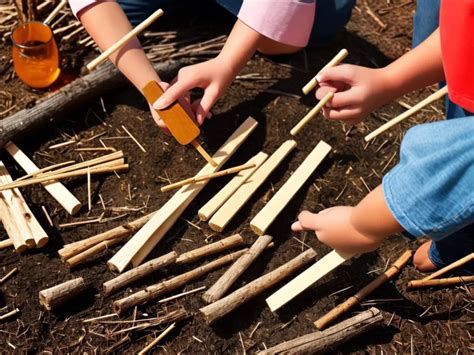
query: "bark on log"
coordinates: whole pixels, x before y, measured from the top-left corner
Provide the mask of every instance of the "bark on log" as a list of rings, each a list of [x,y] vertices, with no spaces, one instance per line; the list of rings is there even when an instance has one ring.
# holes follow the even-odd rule
[[[96,255],[100,253],[121,242],[121,239],[115,238],[115,239],[103,241],[99,243],[79,254],[78,254],[71,258],[66,260],[66,264],[71,268],[76,266],[86,261]]]
[[[410,281],[407,285],[407,291],[415,288],[428,287],[436,286],[437,287],[441,287],[461,284],[465,284],[469,283],[474,282],[474,276],[459,276],[455,277],[445,278],[440,279],[424,280],[414,280]]]
[[[272,236],[266,235],[265,236],[259,237],[249,250],[236,261],[218,280],[209,290],[205,292],[202,298],[208,303],[216,302],[218,300],[222,297],[237,279],[238,277],[244,273],[253,262],[265,249],[272,240]]]
[[[357,336],[364,333],[373,328],[382,325],[383,321],[383,317],[380,311],[376,308],[370,308],[370,309],[331,327],[323,331],[319,331],[312,333],[303,336],[280,344],[258,353],[259,355],[280,354],[309,354],[324,353],[335,349],[340,345]]]
[[[285,264],[270,272],[258,278],[223,298],[199,310],[203,315],[207,323],[209,324],[229,313],[252,298],[263,292],[311,261],[316,257],[316,252],[312,249],[307,250]]]
[[[49,311],[56,309],[72,298],[86,289],[86,285],[83,278],[81,277],[63,283],[41,291],[39,293],[39,300],[40,304],[44,306]]]
[[[111,64],[107,63],[102,66],[97,70],[78,79],[60,89],[59,91],[40,101],[32,108],[24,109],[0,121],[0,146],[4,146],[8,141],[13,140],[29,132],[33,132],[42,124],[49,123],[52,117],[67,117],[64,113],[81,104],[96,98],[104,94],[111,89],[115,89],[123,85],[127,82],[125,77]],[[160,76],[168,77],[172,77],[183,63],[178,61],[166,61],[166,62],[155,64],[154,68],[159,72]]]

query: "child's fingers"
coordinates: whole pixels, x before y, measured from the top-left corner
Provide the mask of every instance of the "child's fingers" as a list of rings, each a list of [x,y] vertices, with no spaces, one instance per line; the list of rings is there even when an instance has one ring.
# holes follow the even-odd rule
[[[347,83],[352,83],[353,79],[356,72],[356,66],[348,64],[342,64],[337,66],[328,68],[321,71],[316,77],[317,81],[320,83],[331,81],[335,81]]]
[[[195,113],[196,113],[196,118],[199,123],[203,122],[205,118],[209,116],[211,108],[218,99],[220,95],[220,91],[216,88],[212,86],[208,86],[210,87],[206,88],[203,96],[197,105]]]
[[[323,114],[327,119],[334,120],[339,120],[352,125],[356,124],[362,121],[364,117],[360,109],[361,108],[356,108],[350,107],[338,109],[334,108],[325,107],[323,110]]]
[[[300,224],[301,228],[300,230],[311,230],[315,231],[319,229],[320,221],[320,217],[322,217],[317,215],[319,214],[312,213],[308,211],[304,211],[299,214],[298,219],[298,223]]]
[[[191,106],[194,113],[195,113],[197,122],[201,125],[204,121],[204,118],[202,118],[202,115],[197,115],[197,111],[200,106],[201,108],[201,103],[202,99],[198,99],[194,101]],[[212,117],[212,113],[210,112],[209,111],[205,117],[206,118],[210,119]]]
[[[159,99],[154,102],[153,107],[158,110],[161,110],[167,107],[176,101],[181,97],[187,94],[190,89],[197,87],[193,81],[189,81],[182,79],[184,80],[178,80],[172,85],[168,87],[168,88]]]
[[[304,230],[304,229],[301,225],[299,221],[294,222],[291,226],[291,230],[294,232],[299,232]]]

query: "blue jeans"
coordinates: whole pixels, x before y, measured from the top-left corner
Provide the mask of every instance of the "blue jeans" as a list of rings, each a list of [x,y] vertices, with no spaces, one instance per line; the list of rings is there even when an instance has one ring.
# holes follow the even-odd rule
[[[308,45],[313,46],[323,45],[329,43],[339,31],[341,31],[346,24],[350,19],[356,0],[315,0],[317,4],[315,21]],[[161,7],[167,14],[174,15],[179,15],[184,9],[189,11],[206,3],[206,0],[153,0],[117,0],[127,15],[130,21],[134,26],[140,23],[153,12]],[[234,15],[237,16],[243,1],[244,0],[213,0]]]

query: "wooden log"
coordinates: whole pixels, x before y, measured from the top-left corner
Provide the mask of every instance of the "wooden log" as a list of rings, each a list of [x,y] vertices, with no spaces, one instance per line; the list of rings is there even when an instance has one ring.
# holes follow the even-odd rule
[[[290,133],[292,136],[296,136],[303,128],[304,126],[316,117],[326,104],[330,101],[331,101],[334,96],[334,92],[328,92],[302,119],[291,129]]]
[[[66,265],[70,268],[74,267],[85,262],[94,256],[106,250],[115,245],[119,244],[123,240],[119,238],[115,238],[115,239],[103,241],[84,251],[66,260]]]
[[[68,244],[58,251],[60,258],[64,261],[70,258],[89,249],[95,245],[108,240],[121,239],[129,236],[141,228],[145,223],[149,221],[153,214],[152,212],[131,222],[128,222],[105,232],[96,235],[89,238]]]
[[[104,283],[102,288],[104,296],[107,296],[126,286],[139,280],[146,277],[152,273],[169,265],[175,262],[177,258],[177,253],[173,251],[169,253],[157,258],[151,260],[112,279]]]
[[[312,333],[282,343],[258,353],[259,355],[282,354],[317,354],[329,352],[333,352],[340,345],[374,328],[382,325],[384,320],[380,310],[373,307],[325,330]]]
[[[457,276],[459,277],[454,277],[438,279],[424,280],[425,279],[419,280],[414,280],[410,281],[407,285],[408,290],[416,288],[427,287],[433,287],[431,286],[441,287],[454,285],[465,284],[474,282],[474,276]]]
[[[184,186],[201,181],[208,180],[224,176],[231,174],[237,173],[243,170],[247,170],[255,167],[255,163],[249,163],[237,166],[210,174],[202,176],[196,176],[191,178],[185,179],[181,181],[167,185],[161,188],[161,192],[166,192]]]
[[[143,290],[139,291],[124,298],[118,300],[113,303],[114,311],[118,314],[120,314],[134,306],[146,303],[164,294],[172,291],[198,278],[235,260],[249,249],[243,249],[215,260],[171,279],[149,286]]]
[[[449,87],[445,86],[423,100],[415,105],[411,108],[400,115],[387,122],[369,134],[364,138],[366,142],[370,141],[382,133],[419,111],[428,105],[448,94],[448,88]]]
[[[207,183],[207,181],[203,181],[187,186],[183,187],[174,194],[153,216],[148,223],[144,225],[132,239],[108,262],[109,268],[122,272],[131,262],[135,267],[140,264],[178,219],[190,203]],[[257,122],[253,118],[249,117],[215,153],[214,158],[218,165],[217,167],[213,167],[209,164],[205,165],[197,175],[203,175],[217,171],[233,154],[253,131],[257,127]]]
[[[13,246],[13,242],[9,237],[8,239],[0,241],[0,250],[7,248],[11,246]],[[1,218],[1,211],[0,213],[0,220]],[[25,246],[26,248],[26,245]]]
[[[206,221],[231,197],[257,170],[264,162],[268,157],[267,153],[260,152],[250,159],[247,163],[254,163],[255,167],[251,169],[242,171],[238,174],[223,188],[210,200],[198,211],[198,215],[201,221]]]
[[[332,147],[323,141],[320,141],[303,162],[290,177],[258,214],[251,220],[250,225],[251,229],[259,236],[263,235],[276,218],[307,181],[330,151]]]
[[[177,264],[183,264],[192,263],[204,257],[215,254],[234,247],[239,246],[246,243],[240,234],[236,234],[218,241],[190,251],[179,255],[176,261]]]
[[[399,273],[402,268],[407,264],[412,257],[413,253],[411,250],[407,250],[396,260],[392,266],[367,285],[345,301],[334,308],[316,321],[315,320],[314,324],[318,330],[322,330],[340,316],[350,310],[354,306],[358,304],[376,289],[384,283],[392,278]]]
[[[223,298],[211,304],[204,307],[199,310],[202,314],[207,324],[209,324],[231,312],[249,300],[258,295],[290,275],[300,268],[308,263],[315,258],[316,254],[313,249],[308,249],[285,264],[270,272],[254,280]]]
[[[49,311],[56,309],[60,307],[87,288],[83,278],[80,277],[75,279],[65,282],[39,292],[39,300],[40,304],[44,306]]]
[[[22,110],[0,121],[0,146],[4,146],[8,142],[16,138],[24,136],[29,133],[37,132],[40,125],[52,122],[51,117],[60,118],[64,118],[69,117],[66,113],[76,107],[78,107],[87,102],[96,99],[112,89],[116,89],[129,82],[112,64],[108,63],[95,71],[66,85],[50,96],[41,101],[38,101],[33,107]],[[155,70],[160,73],[160,77],[164,77],[172,78],[176,71],[184,62],[168,61],[160,63],[154,65]]]
[[[445,267],[441,269],[422,279],[423,281],[431,280],[440,276],[448,272],[469,262],[474,261],[474,252],[473,252]]]
[[[278,290],[266,299],[266,301],[269,306],[271,311],[274,312],[305,290],[317,281],[336,268],[345,261],[351,258],[355,254],[349,254],[340,252],[333,250],[292,280]]]
[[[243,255],[233,264],[229,268],[208,291],[205,292],[201,298],[208,303],[213,303],[220,299],[228,290],[238,278],[242,275],[261,253],[262,253],[272,240],[272,236],[266,235],[256,240],[248,251]]]
[[[285,158],[296,146],[296,142],[293,140],[288,140],[281,145],[260,167],[248,180],[245,184],[240,187],[222,206],[214,215],[209,222],[211,229],[218,232],[222,232],[227,225],[237,213],[263,183]]]

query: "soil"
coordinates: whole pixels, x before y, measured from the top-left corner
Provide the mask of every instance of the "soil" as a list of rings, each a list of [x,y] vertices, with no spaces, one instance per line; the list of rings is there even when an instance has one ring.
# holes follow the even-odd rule
[[[65,184],[85,204],[79,215],[71,218],[41,187],[23,188],[24,195],[50,236],[50,242],[45,248],[18,255],[10,249],[0,250],[0,276],[17,266],[20,271],[0,287],[0,307],[19,308],[22,313],[0,323],[0,352],[13,353],[103,353],[122,338],[104,336],[113,326],[82,323],[84,319],[112,313],[112,301],[148,285],[198,266],[171,267],[107,298],[100,296],[101,283],[114,277],[105,264],[120,245],[70,271],[58,258],[57,251],[62,245],[88,237],[157,209],[174,193],[160,193],[159,188],[170,180],[174,181],[194,175],[205,163],[193,149],[181,146],[157,129],[142,98],[133,88],[128,87],[109,94],[74,112],[65,113],[65,119],[30,135],[27,139],[17,142],[40,167],[70,159],[81,160],[76,145],[50,151],[49,145],[65,141],[68,135],[85,139],[104,132],[101,138],[125,136],[121,125],[126,126],[146,149],[146,154],[130,139],[103,140],[109,146],[123,150],[131,166],[129,173],[92,178],[93,203],[91,211],[87,210],[86,178],[69,179]],[[317,211],[335,205],[353,205],[379,184],[384,173],[397,162],[400,141],[406,129],[414,124],[441,118],[441,104],[435,105],[368,144],[363,141],[364,135],[405,109],[395,101],[374,112],[363,124],[352,128],[319,117],[307,126],[298,138],[298,147],[261,187],[222,234],[216,234],[197,219],[197,210],[227,182],[227,177],[212,181],[197,197],[149,257],[155,257],[171,251],[183,252],[239,232],[250,244],[256,237],[248,228],[249,222],[288,178],[320,139],[334,147],[330,155],[285,209],[268,232],[274,237],[275,247],[265,252],[231,289],[236,289],[293,258],[310,245],[322,257],[330,250],[316,240],[313,233],[292,234],[289,228],[300,210]],[[259,127],[226,166],[241,164],[260,150],[271,153],[289,137],[289,130],[315,103],[314,96],[301,97],[301,86],[343,47],[350,51],[346,62],[379,68],[410,49],[414,1],[396,0],[388,2],[360,1],[346,30],[327,47],[307,49],[294,55],[268,59],[260,55],[254,57],[213,109],[214,117],[203,126],[201,139],[212,153],[247,116],[258,119]],[[264,292],[210,327],[197,315],[179,322],[174,330],[154,350],[159,353],[251,353],[314,331],[313,321],[372,280],[407,248],[415,249],[421,242],[393,235],[377,251],[356,257],[322,279],[275,314],[269,311],[264,299],[273,291]],[[348,342],[333,352],[346,353],[472,353],[472,287],[407,291],[405,286],[408,280],[423,277],[409,264],[396,279],[383,285],[344,317],[374,305],[385,313],[385,326]],[[73,302],[57,312],[46,312],[38,303],[38,291],[81,275],[94,287]],[[1,46],[2,102],[12,102],[16,107],[2,117],[31,105],[47,93],[29,90],[11,74],[9,59],[9,42]],[[182,23],[163,23],[159,30],[176,29],[186,34],[201,28],[219,35],[228,32],[233,20],[220,9],[213,7],[204,13],[196,11],[186,15]],[[49,226],[40,208],[43,204],[50,212],[55,225],[101,215],[103,210],[100,198],[110,207],[143,208],[110,222],[65,229]],[[152,302],[136,309],[136,318],[146,318],[172,310],[182,304],[191,314],[204,305],[199,292],[162,305]],[[77,74],[84,62],[96,54],[62,44],[63,64],[69,73]],[[164,327],[136,333],[116,352],[137,353]],[[204,286],[210,287],[223,273],[222,268],[186,286],[184,291]],[[400,99],[413,105],[431,91],[423,90]],[[387,26],[384,31],[366,12],[365,2]],[[5,155],[4,162],[16,178],[24,173]],[[101,146],[96,138],[81,147]],[[259,73],[259,80],[246,79],[245,74]],[[93,158],[97,153],[83,153],[83,158]],[[123,319],[132,319],[133,314],[125,314]],[[7,238],[2,229],[0,239]]]

